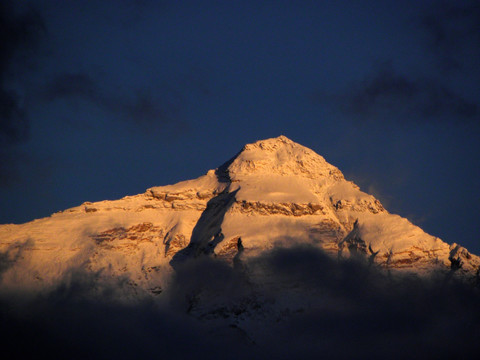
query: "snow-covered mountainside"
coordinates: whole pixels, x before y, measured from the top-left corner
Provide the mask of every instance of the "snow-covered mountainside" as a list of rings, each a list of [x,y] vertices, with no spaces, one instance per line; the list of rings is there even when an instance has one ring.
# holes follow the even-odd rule
[[[340,170],[326,162],[323,157],[283,136],[247,144],[235,157],[218,168],[198,178],[171,185],[150,188],[143,194],[123,198],[115,201],[87,202],[81,205],[26,224],[0,226],[1,287],[13,291],[48,289],[81,271],[92,273],[99,284],[114,280],[123,283],[128,290],[126,296],[158,295],[167,286],[174,270],[187,259],[206,254],[224,260],[232,266],[243,266],[263,252],[275,248],[309,244],[319,248],[334,258],[358,257],[375,266],[397,272],[410,272],[422,275],[438,270],[469,278],[478,277],[480,258],[457,244],[450,245],[426,233],[406,219],[388,212],[376,198],[363,192],[353,183],[346,180]]]

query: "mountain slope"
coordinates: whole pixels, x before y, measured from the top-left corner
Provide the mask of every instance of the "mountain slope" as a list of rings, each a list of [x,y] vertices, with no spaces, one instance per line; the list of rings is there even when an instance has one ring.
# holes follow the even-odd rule
[[[129,196],[119,200],[87,203],[26,224],[0,226],[1,288],[18,291],[47,289],[66,279],[72,279],[80,273],[92,275],[99,289],[113,281],[124,284],[122,296],[129,298],[160,294],[170,281],[172,270],[187,259],[209,253],[234,265],[245,264],[263,251],[279,246],[286,247],[302,244],[314,245],[335,258],[359,257],[379,267],[399,271],[406,271],[422,275],[437,271],[449,272],[469,278],[477,278],[480,259],[457,244],[450,245],[430,235],[400,216],[388,213],[376,198],[363,192],[352,182],[345,180],[341,171],[326,162],[319,154],[281,136],[247,145],[231,160],[201,177],[172,185],[150,188],[144,194]]]

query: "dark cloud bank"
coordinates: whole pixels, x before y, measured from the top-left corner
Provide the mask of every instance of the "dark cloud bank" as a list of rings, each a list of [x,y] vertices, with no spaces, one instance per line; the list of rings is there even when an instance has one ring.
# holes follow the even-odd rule
[[[43,354],[56,358],[188,358],[204,359],[267,358],[285,359],[332,358],[336,359],[373,358],[403,359],[408,358],[466,358],[480,351],[480,320],[478,287],[457,282],[448,273],[424,280],[408,277],[398,278],[379,271],[359,260],[335,261],[313,247],[298,246],[290,249],[279,248],[252,261],[248,267],[256,276],[248,276],[240,266],[233,268],[211,258],[199,258],[178,268],[173,283],[162,295],[162,301],[140,301],[134,305],[122,305],[115,301],[118,284],[105,287],[95,302],[89,294],[98,285],[93,276],[74,271],[63,284],[51,292],[22,303],[11,294],[3,293],[0,314],[2,353],[21,358],[38,357]]]

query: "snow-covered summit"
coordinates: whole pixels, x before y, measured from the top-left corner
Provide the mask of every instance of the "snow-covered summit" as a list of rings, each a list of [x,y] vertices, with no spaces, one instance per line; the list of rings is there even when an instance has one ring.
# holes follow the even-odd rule
[[[342,173],[335,167],[326,162],[324,158],[313,151],[293,141],[282,135],[276,138],[261,140],[254,143],[245,145],[241,152],[231,160],[228,166],[228,173],[233,181],[237,180],[245,176],[256,175],[268,175],[275,174],[284,176],[287,175],[297,175],[310,178],[332,177],[337,178],[343,178]]]
[[[427,274],[433,271],[441,271],[471,278],[478,276],[480,259],[457,244],[450,245],[424,231],[398,215],[390,214],[374,196],[363,192],[354,183],[347,181],[339,170],[313,151],[282,136],[246,145],[239,153],[226,163],[198,178],[171,185],[150,188],[145,193],[113,201],[89,202],[42,219],[21,225],[0,225],[0,252],[3,259],[8,259],[0,274],[0,286],[13,289],[44,289],[53,286],[78,270],[94,274],[97,282],[109,282],[115,279],[125,285],[126,293],[134,297],[140,294],[157,295],[167,285],[176,265],[188,258],[193,258],[203,254],[246,266],[256,256],[277,246],[287,247],[302,244],[312,245],[337,258],[358,257],[377,267],[394,271]]]

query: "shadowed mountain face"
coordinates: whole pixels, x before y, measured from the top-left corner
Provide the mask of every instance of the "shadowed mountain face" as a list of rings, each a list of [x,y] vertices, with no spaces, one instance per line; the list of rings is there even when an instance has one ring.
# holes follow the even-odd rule
[[[224,240],[224,236],[222,232],[222,225],[226,213],[233,204],[235,200],[235,195],[238,190],[231,192],[225,191],[209,200],[198,221],[192,231],[191,239],[189,245],[175,254],[170,262],[173,267],[180,262],[185,261],[193,257],[197,257],[201,254],[209,254],[213,253],[218,244]]]
[[[89,203],[26,224],[0,226],[0,298],[4,303],[4,331],[10,327],[24,336],[30,336],[42,327],[51,331],[40,336],[35,346],[44,351],[52,350],[51,338],[68,345],[54,349],[62,356],[76,347],[80,358],[89,355],[81,349],[83,341],[100,352],[93,354],[103,358],[117,341],[130,337],[138,345],[115,349],[122,356],[150,356],[157,349],[153,345],[160,341],[164,349],[159,355],[186,356],[197,350],[218,358],[234,346],[237,356],[316,357],[351,358],[353,350],[361,357],[400,357],[430,354],[435,357],[456,353],[458,343],[462,344],[461,354],[471,353],[477,346],[469,341],[478,333],[477,289],[480,259],[457,244],[450,245],[424,232],[404,218],[389,213],[376,198],[363,192],[337,169],[311,150],[281,136],[246,145],[236,156],[218,168],[196,179],[149,189],[143,194],[112,201]],[[98,317],[92,333],[99,336],[107,329],[112,332],[108,339],[92,340],[85,329]],[[409,342],[413,347],[392,354],[391,346],[400,346]],[[70,321],[78,330],[65,331]]]

